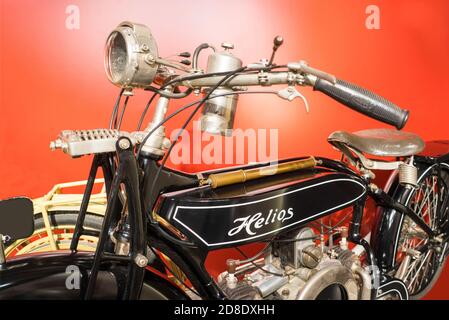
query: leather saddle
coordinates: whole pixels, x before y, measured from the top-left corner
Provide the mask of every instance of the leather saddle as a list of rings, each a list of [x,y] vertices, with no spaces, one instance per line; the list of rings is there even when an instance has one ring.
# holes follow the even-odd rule
[[[376,156],[395,157],[403,157],[412,156],[419,153],[424,149],[425,145],[424,141],[417,135],[413,133],[405,132],[389,129],[369,129],[351,133],[343,131],[337,131],[332,133],[328,138],[328,142],[335,146],[343,152],[346,153],[349,149],[358,153],[367,154]]]

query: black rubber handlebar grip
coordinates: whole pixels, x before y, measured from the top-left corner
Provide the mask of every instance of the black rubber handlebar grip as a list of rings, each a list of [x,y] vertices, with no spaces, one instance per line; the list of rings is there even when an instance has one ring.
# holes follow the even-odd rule
[[[317,79],[317,80],[313,88],[329,96],[352,109],[365,115],[380,121],[394,126],[399,130],[404,127],[408,119],[409,111],[400,108],[391,102],[382,97],[375,94],[365,89],[341,80],[337,80],[336,85],[326,80]]]

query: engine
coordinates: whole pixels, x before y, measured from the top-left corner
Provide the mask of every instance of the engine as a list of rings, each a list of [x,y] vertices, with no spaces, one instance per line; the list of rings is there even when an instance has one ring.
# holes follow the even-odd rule
[[[347,247],[347,228],[342,228],[340,242],[336,245],[326,245],[322,238],[317,245],[317,235],[312,228],[306,227],[289,235],[284,242],[280,241],[261,254],[249,259],[240,261],[231,259],[227,260],[227,271],[222,272],[218,277],[219,285],[229,298],[234,300],[249,299],[259,300],[264,299],[299,300],[326,299],[370,299],[371,291],[371,277],[369,271],[362,267],[359,256]]]

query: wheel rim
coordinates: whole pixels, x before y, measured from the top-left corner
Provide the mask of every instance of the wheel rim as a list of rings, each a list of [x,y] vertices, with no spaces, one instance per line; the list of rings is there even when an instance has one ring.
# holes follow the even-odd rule
[[[401,275],[400,278],[405,284],[411,296],[417,295],[424,291],[432,281],[439,267],[439,257],[431,243],[426,233],[409,218],[405,217],[402,225],[396,259],[398,263]],[[438,204],[447,197],[447,188],[442,184],[440,189],[438,185],[438,177],[435,175],[430,175],[424,179],[410,197],[408,205],[432,230],[436,230],[439,225],[441,216],[438,211]]]

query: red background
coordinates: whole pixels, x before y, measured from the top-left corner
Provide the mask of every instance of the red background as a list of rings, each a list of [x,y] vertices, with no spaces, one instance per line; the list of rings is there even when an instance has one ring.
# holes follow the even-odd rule
[[[75,161],[59,152],[51,153],[47,145],[63,129],[74,129],[106,127],[118,89],[107,81],[103,68],[103,47],[107,35],[121,21],[128,20],[148,25],[156,37],[161,57],[184,51],[190,51],[201,42],[219,44],[224,41],[235,43],[235,53],[246,63],[269,57],[274,35],[282,34],[286,44],[278,51],[277,62],[305,59],[313,66],[333,73],[339,77],[366,87],[412,111],[406,130],[418,133],[425,139],[448,139],[447,125],[449,90],[449,2],[444,0],[371,1],[359,0],[296,1],[290,0],[277,1],[257,0],[197,1],[53,0],[2,0],[0,4],[0,64],[1,68],[0,105],[0,198],[14,195],[41,196],[56,183],[86,179],[90,159],[86,157]],[[327,135],[335,130],[354,131],[383,125],[347,109],[320,94],[305,88],[304,93],[309,100],[311,112],[307,115],[299,102],[291,103],[272,97],[244,96],[240,101],[235,126],[242,128],[278,128],[280,158],[311,154],[334,157],[338,156],[326,142]],[[140,92],[130,102],[124,129],[132,131],[149,94]],[[371,3],[380,7],[381,30],[365,29],[365,9]],[[65,27],[66,7],[72,3],[80,7],[80,30],[69,30]],[[445,272],[428,298],[448,298],[449,270]],[[168,126],[168,131],[179,126],[181,117]],[[195,170],[199,167],[182,166],[184,170]]]

